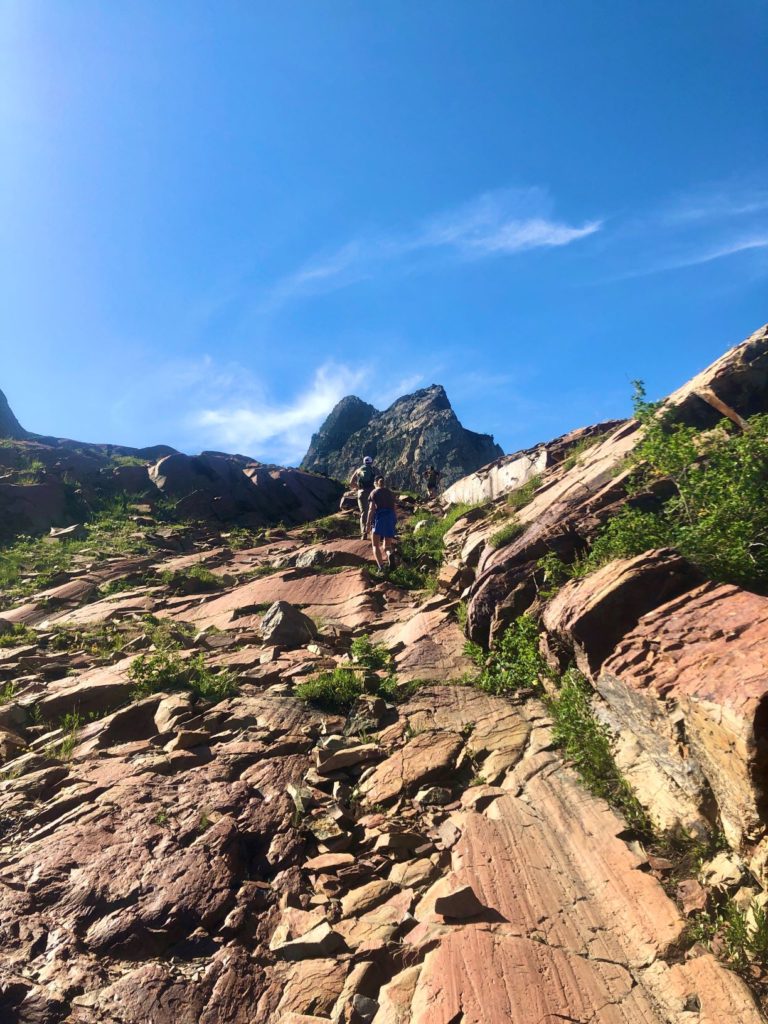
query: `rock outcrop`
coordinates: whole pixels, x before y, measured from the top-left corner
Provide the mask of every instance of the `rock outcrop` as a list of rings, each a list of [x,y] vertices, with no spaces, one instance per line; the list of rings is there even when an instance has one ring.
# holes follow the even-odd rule
[[[316,471],[346,481],[365,455],[372,456],[376,464],[395,488],[423,490],[423,471],[432,463],[443,473],[442,486],[447,485],[501,456],[503,452],[490,435],[475,433],[464,428],[457,419],[442,385],[433,385],[396,400],[385,412],[377,412],[355,397],[345,398],[336,406],[311,442],[310,447],[301,465],[303,469]]]
[[[23,429],[13,413],[11,409],[4,393],[0,390],[0,438],[22,439],[27,436],[27,432]]]

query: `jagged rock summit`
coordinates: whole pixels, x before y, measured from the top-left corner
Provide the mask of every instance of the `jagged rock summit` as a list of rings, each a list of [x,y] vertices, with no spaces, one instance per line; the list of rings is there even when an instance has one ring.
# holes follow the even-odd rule
[[[463,427],[452,408],[444,388],[440,385],[432,385],[398,399],[382,413],[355,396],[347,396],[337,404],[312,440],[300,467],[344,480],[358,464],[363,455],[371,455],[392,484],[399,488],[418,488],[423,470],[433,463],[443,474],[443,484],[449,484],[501,456],[503,452],[491,435],[473,432]]]
[[[27,438],[28,434],[19,423],[11,409],[4,393],[0,389],[0,437],[4,438],[19,439]]]

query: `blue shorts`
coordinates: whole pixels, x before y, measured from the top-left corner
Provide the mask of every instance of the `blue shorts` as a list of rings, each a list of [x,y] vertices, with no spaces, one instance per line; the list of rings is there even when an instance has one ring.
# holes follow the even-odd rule
[[[396,516],[394,510],[388,509],[382,509],[375,512],[373,528],[373,533],[381,537],[388,538],[392,538],[396,536]]]

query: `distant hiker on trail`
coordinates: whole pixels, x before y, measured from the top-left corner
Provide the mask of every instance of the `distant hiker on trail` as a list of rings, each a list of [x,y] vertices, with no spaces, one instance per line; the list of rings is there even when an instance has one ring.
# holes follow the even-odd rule
[[[379,572],[395,568],[396,505],[395,493],[385,486],[384,478],[378,475],[375,482],[376,486],[370,496],[369,510],[367,524],[368,529],[372,529],[373,550]]]
[[[442,475],[432,464],[425,470],[424,475],[428,497],[432,499],[437,496],[438,486]]]
[[[357,495],[360,514],[360,520],[361,540],[366,538],[366,526],[368,519],[369,501],[376,479],[379,474],[370,456],[365,456],[362,465],[352,473],[350,482],[353,487],[357,486]]]

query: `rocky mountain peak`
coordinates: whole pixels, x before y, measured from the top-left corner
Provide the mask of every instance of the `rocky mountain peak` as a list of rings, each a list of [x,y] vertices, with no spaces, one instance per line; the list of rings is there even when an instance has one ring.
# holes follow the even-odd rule
[[[0,389],[0,437],[6,438],[19,439],[27,437],[28,433],[23,429],[13,413],[11,409],[4,393]]]
[[[363,455],[371,455],[393,485],[399,488],[418,488],[425,468],[432,463],[442,471],[444,483],[451,483],[504,454],[490,435],[475,433],[464,428],[456,416],[444,387],[438,383],[399,398],[382,413],[353,395],[343,399],[332,411],[312,440],[300,468],[346,480]]]

